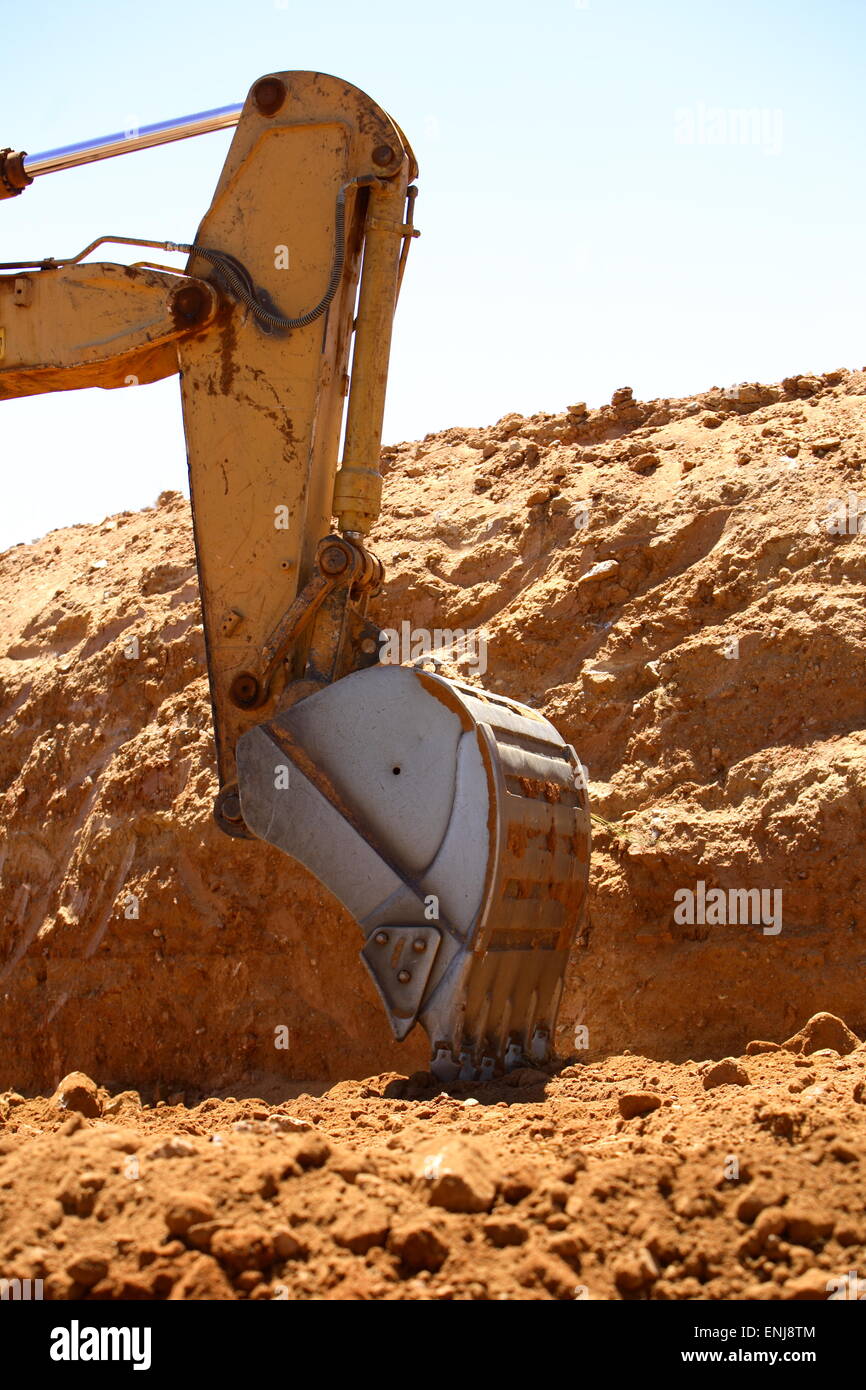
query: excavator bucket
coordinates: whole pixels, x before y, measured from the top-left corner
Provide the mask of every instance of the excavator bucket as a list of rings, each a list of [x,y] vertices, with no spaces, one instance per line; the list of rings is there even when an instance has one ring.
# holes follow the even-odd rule
[[[237,746],[238,784],[243,820],[250,831],[304,864],[356,917],[365,939],[361,952],[399,1040],[419,1021],[431,1040],[433,1072],[442,1080],[483,1080],[530,1060],[541,1062],[548,1057],[570,947],[585,910],[590,844],[590,828],[584,772],[573,750],[540,713],[509,699],[413,667],[377,666],[347,676],[241,736]]]

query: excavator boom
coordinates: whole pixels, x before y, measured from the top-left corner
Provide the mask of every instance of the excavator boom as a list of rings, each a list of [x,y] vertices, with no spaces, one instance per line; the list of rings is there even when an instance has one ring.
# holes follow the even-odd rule
[[[135,131],[131,149],[237,124],[215,197],[191,244],[104,236],[75,258],[0,265],[0,398],[82,387],[139,385],[179,372],[220,787],[214,815],[226,834],[271,842],[308,867],[343,902],[362,928],[362,953],[398,1039],[419,1020],[431,1038],[434,1070],[443,1078],[483,1076],[548,1053],[569,949],[584,911],[589,853],[589,817],[581,763],[545,718],[519,703],[417,669],[381,664],[382,635],[367,612],[384,574],[365,541],[379,513],[383,485],[378,466],[393,317],[413,228],[415,158],[398,125],[362,91],[332,76],[305,72],[269,74],[254,84],[244,105]],[[0,196],[19,196],[39,175],[126,151],[117,136],[37,156],[0,151]],[[107,240],[188,255],[184,272],[149,258],[128,266],[85,259]]]

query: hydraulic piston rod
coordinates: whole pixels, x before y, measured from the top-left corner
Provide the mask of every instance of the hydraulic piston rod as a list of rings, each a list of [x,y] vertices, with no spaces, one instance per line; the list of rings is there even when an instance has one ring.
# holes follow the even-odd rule
[[[16,196],[37,177],[167,143],[237,126],[242,109],[242,104],[235,104],[122,131],[32,155],[7,149],[0,151],[0,198]]]

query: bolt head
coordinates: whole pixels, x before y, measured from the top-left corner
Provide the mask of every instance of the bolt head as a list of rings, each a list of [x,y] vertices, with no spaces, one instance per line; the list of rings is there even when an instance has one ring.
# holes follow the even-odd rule
[[[320,567],[325,574],[332,576],[342,574],[349,565],[349,556],[342,546],[333,544],[325,547],[320,556]]]
[[[195,285],[187,285],[175,292],[172,298],[171,305],[173,315],[178,326],[194,323],[204,316],[207,306],[205,295],[201,288]]]
[[[282,81],[275,77],[266,77],[257,82],[253,88],[252,97],[254,104],[261,113],[267,116],[272,116],[282,108],[286,98],[286,88]]]
[[[258,699],[260,688],[258,680],[251,672],[241,672],[235,677],[230,688],[230,695],[234,703],[241,708],[252,708]]]
[[[427,950],[427,943],[425,939],[419,937],[413,940],[412,948],[418,955]]]
[[[380,931],[375,934],[374,939],[375,943],[380,946],[388,945],[389,937],[388,932]]]
[[[410,971],[406,969],[403,969],[398,972],[397,978],[398,982],[405,985],[409,983],[412,977]]]

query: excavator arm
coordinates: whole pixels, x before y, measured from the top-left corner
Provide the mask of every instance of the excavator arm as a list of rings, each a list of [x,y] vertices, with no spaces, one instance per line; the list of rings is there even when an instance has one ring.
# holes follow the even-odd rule
[[[211,205],[191,245],[107,236],[72,259],[0,265],[0,399],[55,390],[145,384],[179,372],[220,787],[214,815],[226,834],[271,842],[308,867],[347,907],[363,930],[363,956],[399,1039],[420,1020],[431,1038],[434,1070],[443,1078],[483,1076],[548,1053],[568,952],[585,908],[590,821],[582,770],[575,753],[536,710],[425,671],[380,664],[381,633],[367,614],[384,572],[364,542],[380,511],[382,483],[378,465],[393,316],[411,237],[416,161],[398,125],[360,90],[332,76],[304,72],[267,75],[252,86]],[[184,273],[149,258],[128,266],[86,260],[105,240],[188,254]],[[19,196],[53,161],[0,151],[0,196]],[[108,137],[93,158],[122,152]]]

